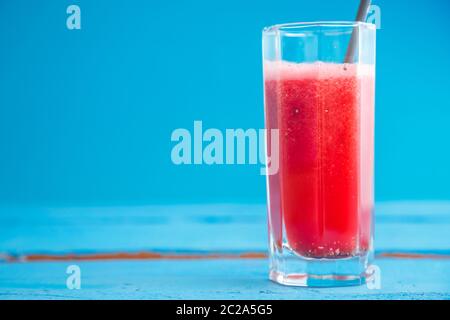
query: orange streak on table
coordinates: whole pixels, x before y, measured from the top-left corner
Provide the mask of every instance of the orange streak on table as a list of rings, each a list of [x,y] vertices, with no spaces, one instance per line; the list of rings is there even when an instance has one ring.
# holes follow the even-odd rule
[[[198,260],[243,259],[267,259],[267,253],[261,252],[223,253],[208,252],[202,253],[186,253],[168,252],[166,253],[147,251],[141,252],[118,252],[106,253],[52,254],[27,254],[19,256],[9,255],[3,255],[3,260],[7,262],[23,262],[58,261],[97,261],[120,260]],[[380,252],[375,257],[379,259],[450,259],[450,254],[418,253],[386,252]]]

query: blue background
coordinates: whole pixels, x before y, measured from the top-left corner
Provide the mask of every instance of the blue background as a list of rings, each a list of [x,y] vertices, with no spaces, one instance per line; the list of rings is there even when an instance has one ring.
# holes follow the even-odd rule
[[[325,20],[352,20],[359,2],[355,0],[291,1],[206,1],[122,1],[0,0],[0,205],[63,205],[207,202],[265,202],[265,178],[259,175],[259,166],[174,166],[170,160],[172,130],[182,127],[192,129],[194,120],[202,120],[205,128],[263,128],[263,104],[261,64],[261,31],[264,26],[285,22]],[[449,96],[450,81],[449,2],[445,0],[385,1],[377,0],[382,12],[382,29],[378,31],[376,133],[376,201],[407,199],[450,199]],[[66,29],[66,7],[74,3],[81,7],[82,30]]]

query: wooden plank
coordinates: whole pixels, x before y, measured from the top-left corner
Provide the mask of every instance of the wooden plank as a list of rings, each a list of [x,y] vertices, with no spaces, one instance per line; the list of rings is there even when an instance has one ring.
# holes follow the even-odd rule
[[[267,260],[221,260],[149,261],[75,262],[81,268],[81,290],[70,290],[66,288],[66,268],[73,262],[17,263],[8,263],[0,264],[0,299],[214,299],[450,299],[450,260],[414,260],[382,259],[376,262],[381,269],[382,288],[378,290],[369,290],[366,286],[341,288],[322,288],[318,289],[285,287],[270,282],[267,278]]]
[[[208,205],[69,208],[0,208],[0,256],[9,257],[47,257],[67,260],[52,262],[0,263],[0,299],[162,299],[367,299],[450,299],[450,277],[448,271],[450,264],[450,202],[396,202],[378,204],[376,218],[376,245],[378,252],[376,263],[382,270],[382,290],[369,290],[365,287],[314,289],[282,287],[267,280],[266,239],[267,231],[265,205]],[[82,290],[68,290],[65,286],[66,268],[70,264],[78,264],[82,270]],[[87,262],[72,259],[95,255],[100,260]],[[115,261],[124,258],[119,252],[135,258],[153,260]],[[258,255],[244,260],[247,253]],[[146,250],[146,257],[138,252]]]
[[[264,252],[267,247],[266,209],[264,205],[215,204],[210,205],[143,206],[139,207],[99,207],[77,208],[0,208],[0,254],[89,252],[133,251],[146,250],[190,250],[213,251],[253,251]],[[379,252],[448,252],[450,248],[450,202],[394,202],[377,204],[375,246]]]

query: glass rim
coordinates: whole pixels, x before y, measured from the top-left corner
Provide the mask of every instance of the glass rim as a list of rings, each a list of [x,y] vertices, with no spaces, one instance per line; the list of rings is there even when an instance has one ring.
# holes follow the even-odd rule
[[[311,22],[298,22],[278,24],[268,26],[263,29],[263,33],[270,33],[279,31],[283,32],[287,32],[300,31],[308,28],[325,27],[343,27],[348,28],[361,27],[376,30],[376,25],[371,23],[355,21],[315,21]]]

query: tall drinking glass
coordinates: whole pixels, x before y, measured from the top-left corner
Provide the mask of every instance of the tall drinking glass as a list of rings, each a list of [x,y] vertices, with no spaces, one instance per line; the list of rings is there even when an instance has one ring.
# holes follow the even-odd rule
[[[319,22],[277,25],[265,28],[263,32],[263,45],[267,155],[267,163],[277,155],[279,171],[268,173],[267,181],[270,255],[270,280],[286,285],[309,286],[358,285],[365,283],[373,256],[374,156],[374,123],[375,57],[376,25],[358,22]]]

